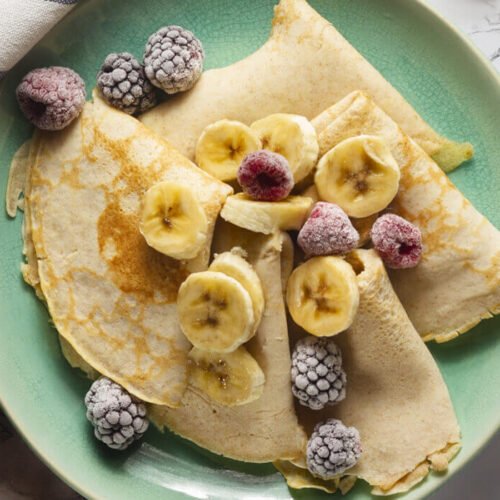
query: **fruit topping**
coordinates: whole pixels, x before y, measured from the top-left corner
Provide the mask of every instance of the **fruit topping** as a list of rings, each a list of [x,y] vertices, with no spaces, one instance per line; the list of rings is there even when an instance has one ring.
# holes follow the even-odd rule
[[[205,128],[197,142],[195,153],[195,161],[199,167],[218,179],[224,181],[236,180],[238,169],[242,161],[248,154],[261,149],[261,143],[257,135],[246,125],[240,122],[231,120],[223,119],[209,125]]]
[[[278,230],[296,230],[300,229],[307,217],[313,202],[310,198],[299,196],[290,196],[283,200],[275,202],[258,201],[252,200],[246,193],[238,193],[227,198],[221,212],[221,217],[225,220],[235,225],[254,232],[266,234],[270,234]]]
[[[371,230],[371,238],[374,246],[387,266],[396,269],[410,268],[414,267],[419,263],[422,253],[422,239],[420,229],[400,216],[393,214],[384,214],[376,220]]]
[[[288,161],[296,184],[311,173],[316,164],[319,152],[319,148],[316,131],[313,126],[304,116],[291,114],[279,113],[270,115],[251,124],[251,128],[257,133],[261,140],[263,148],[283,155]]]
[[[359,432],[353,427],[347,427],[339,420],[332,418],[316,425],[307,445],[306,457],[308,470],[315,476],[327,480],[332,479],[355,465],[361,456],[362,451]]]
[[[238,170],[237,179],[244,192],[248,194],[252,199],[260,201],[278,201],[287,197],[290,193],[294,184],[293,177],[286,158],[279,154],[264,150],[260,150],[249,154],[244,158]]]
[[[190,385],[208,396],[217,403],[224,406],[237,406],[249,403],[259,398],[264,390],[265,378],[264,374],[257,362],[243,346],[230,353],[212,353],[203,351],[195,347],[189,352],[190,366]]]
[[[299,232],[297,242],[307,256],[338,255],[346,254],[357,247],[359,240],[359,235],[346,214],[338,205],[326,202],[318,202],[315,205],[306,222]]]
[[[292,354],[292,366],[291,373],[293,394],[299,401],[301,405],[306,406],[313,410],[320,410],[329,405],[333,405],[343,400],[346,395],[346,375],[342,367],[342,360],[341,351],[331,339],[308,336],[300,340],[296,344]]]
[[[221,272],[205,271],[192,274],[184,281],[179,290],[177,301],[178,314],[181,328],[188,340],[196,347],[206,352],[226,353],[234,351],[242,344],[250,339],[255,334],[255,319],[252,299],[246,288],[235,279]]]
[[[133,442],[141,438],[148,428],[149,424],[146,414],[146,407],[143,402],[128,393],[124,388],[105,377],[101,377],[92,384],[85,397],[85,404],[87,408],[87,419],[93,424],[95,437],[112,449],[124,450]]]
[[[37,127],[44,130],[60,130],[69,125],[81,112],[85,103],[86,94],[84,82],[78,74],[69,68],[53,66],[51,67],[35,69],[26,74],[16,89],[16,96],[21,110],[28,120]]]
[[[321,199],[338,204],[350,217],[365,217],[385,209],[396,195],[399,187],[400,173],[399,167],[389,148],[382,138],[376,136],[360,135],[343,141],[329,151],[320,159],[315,176],[315,184]]]
[[[191,189],[186,186],[167,181],[163,181],[152,186],[146,193],[144,197],[140,229],[147,242],[151,247],[164,254],[176,259],[190,259],[196,257],[206,242],[208,227],[206,215],[199,201]]]
[[[376,213],[367,217],[359,218],[351,218],[351,222],[359,234],[359,240],[358,247],[362,247],[368,243],[371,238],[370,234],[372,226],[378,217],[380,213]]]
[[[150,82],[146,78],[143,67],[131,53],[124,52],[122,53],[112,53],[107,56],[98,73],[97,78],[97,86],[105,100],[112,106],[117,108],[131,115],[139,114],[153,107],[156,103],[156,93],[154,88]]]
[[[359,303],[359,293],[355,273],[350,264],[341,258],[329,256],[327,257],[315,257],[297,267],[293,272],[288,281],[286,295],[286,300],[290,314],[295,322],[309,333],[321,337],[329,337],[346,330],[353,322]]]
[[[144,57],[145,73],[152,84],[170,94],[186,91],[193,87],[201,75],[203,69],[204,53],[202,45],[192,32],[179,26],[172,25],[163,27],[150,36],[146,45]]]

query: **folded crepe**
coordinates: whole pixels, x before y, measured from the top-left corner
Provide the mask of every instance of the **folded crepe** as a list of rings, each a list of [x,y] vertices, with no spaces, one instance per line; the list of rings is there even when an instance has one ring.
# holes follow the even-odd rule
[[[360,92],[354,92],[312,120],[317,132],[322,155],[344,139],[361,134],[379,135],[387,142],[401,170],[401,178],[399,192],[391,207],[394,211],[418,226],[422,233],[424,248],[422,260],[415,269],[389,270],[392,283],[413,324],[424,340],[448,341],[471,328],[481,321],[500,311],[500,233],[485,217],[480,214],[452,183],[436,164],[415,142],[405,135],[394,121],[366,95]]]
[[[95,97],[94,103],[87,103],[80,119],[62,132],[36,134],[31,145],[29,156],[30,167],[26,187],[25,250],[28,261],[23,270],[24,276],[46,302],[52,319],[59,333],[67,341],[62,345],[66,353],[78,354],[93,370],[109,377],[138,397],[149,402],[175,406],[179,404],[187,383],[187,353],[190,346],[178,326],[175,306],[178,287],[190,272],[207,268],[211,239],[216,218],[225,198],[232,191],[228,186],[210,177],[132,117],[111,108]],[[183,262],[173,260],[149,248],[139,230],[140,203],[143,194],[153,183],[168,179],[194,188],[209,222],[209,236],[205,246],[194,260]]]
[[[280,459],[293,459],[301,455],[306,443],[306,437],[297,420],[290,385],[290,371],[291,365],[285,309],[282,291],[281,267],[282,233],[270,236],[258,235],[223,223],[218,226],[214,240],[214,252],[223,252],[237,246],[244,248],[248,253],[248,258],[261,279],[266,303],[264,314],[256,335],[246,346],[265,373],[266,381],[263,394],[258,400],[241,406],[231,407],[221,406],[189,386],[184,395],[181,407],[174,409],[152,405],[149,413],[151,420],[161,428],[165,426],[176,433],[215,453],[238,460],[252,462],[268,462]]]
[[[446,169],[451,169],[473,155],[471,144],[459,144],[448,140],[436,133],[405,100],[342,36],[332,25],[309,6],[305,0],[282,0],[275,8],[271,37],[263,46],[250,56],[230,66],[205,72],[193,90],[174,97],[141,116],[141,120],[148,126],[170,141],[186,156],[193,158],[196,141],[205,127],[212,122],[224,118],[250,123],[272,113],[285,112],[304,115],[310,119],[354,90],[364,90],[371,94],[379,105],[416,141]]]
[[[347,375],[347,398],[337,405],[316,412],[297,404],[299,419],[310,435],[315,424],[330,418],[338,418],[347,425],[356,427],[360,433],[363,451],[359,462],[344,474],[366,480],[372,487],[372,493],[382,495],[404,492],[425,477],[431,469],[441,471],[446,469],[449,461],[460,448],[459,428],[445,383],[433,358],[409,320],[391,285],[381,260],[374,250],[357,250],[348,257],[356,272],[360,295],[359,308],[353,324],[348,330],[334,337],[342,351],[343,365]],[[346,477],[329,482],[315,479],[304,469],[305,459],[295,461],[295,465],[288,463],[275,464],[286,476],[290,486],[296,488],[313,487],[332,492],[338,486],[345,489],[352,484],[352,480],[346,484]]]

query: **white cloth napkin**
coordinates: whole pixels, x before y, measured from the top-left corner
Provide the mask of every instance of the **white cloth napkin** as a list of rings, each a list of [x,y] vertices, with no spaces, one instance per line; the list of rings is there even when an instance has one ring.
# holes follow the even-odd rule
[[[0,78],[20,60],[47,32],[77,4],[79,0],[0,0]]]

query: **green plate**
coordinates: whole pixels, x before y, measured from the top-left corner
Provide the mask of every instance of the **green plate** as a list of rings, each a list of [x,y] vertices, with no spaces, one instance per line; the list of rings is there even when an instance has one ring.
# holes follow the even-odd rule
[[[5,214],[0,215],[0,403],[29,444],[56,473],[86,497],[108,499],[141,498],[303,498],[326,498],[325,494],[308,490],[300,492],[290,491],[271,465],[248,465],[223,459],[168,433],[149,431],[144,442],[123,453],[114,453],[95,442],[81,402],[89,383],[76,371],[71,369],[62,357],[54,330],[49,326],[47,313],[30,288],[24,285],[19,270],[21,258],[21,216],[12,222]],[[498,78],[489,65],[467,41],[426,6],[415,0],[311,0],[311,4],[328,19],[384,74],[437,130],[458,140],[469,140],[476,146],[476,159],[451,174],[452,180],[495,225],[499,226],[500,152],[500,87]],[[179,24],[195,31],[205,45],[208,68],[229,64],[254,51],[267,39],[274,1],[268,0],[152,0],[139,2],[131,0],[89,0],[82,3],[5,78],[0,87],[0,189],[3,201],[10,160],[17,147],[31,134],[31,128],[18,112],[13,90],[24,73],[34,67],[54,64],[72,67],[85,78],[89,92],[94,85],[97,68],[109,51],[131,51],[140,57],[147,36],[163,24]],[[447,381],[463,432],[463,449],[451,465],[448,475],[431,475],[405,498],[423,498],[461,467],[489,439],[499,425],[500,349],[499,318],[486,321],[469,333],[447,344],[430,346]],[[369,498],[369,489],[360,482],[347,498]]]

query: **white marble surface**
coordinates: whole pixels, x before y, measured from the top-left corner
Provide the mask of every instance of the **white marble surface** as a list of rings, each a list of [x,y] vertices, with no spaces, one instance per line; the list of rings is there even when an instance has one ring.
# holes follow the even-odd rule
[[[0,500],[72,500],[80,498],[50,472],[34,455],[15,433],[4,417],[0,416]],[[460,29],[465,32],[500,73],[500,0],[427,0],[429,4]],[[489,500],[496,497],[497,492],[493,478],[500,472],[498,466],[500,462],[500,434],[479,455],[460,472],[429,498],[429,500],[453,500],[460,499]]]

